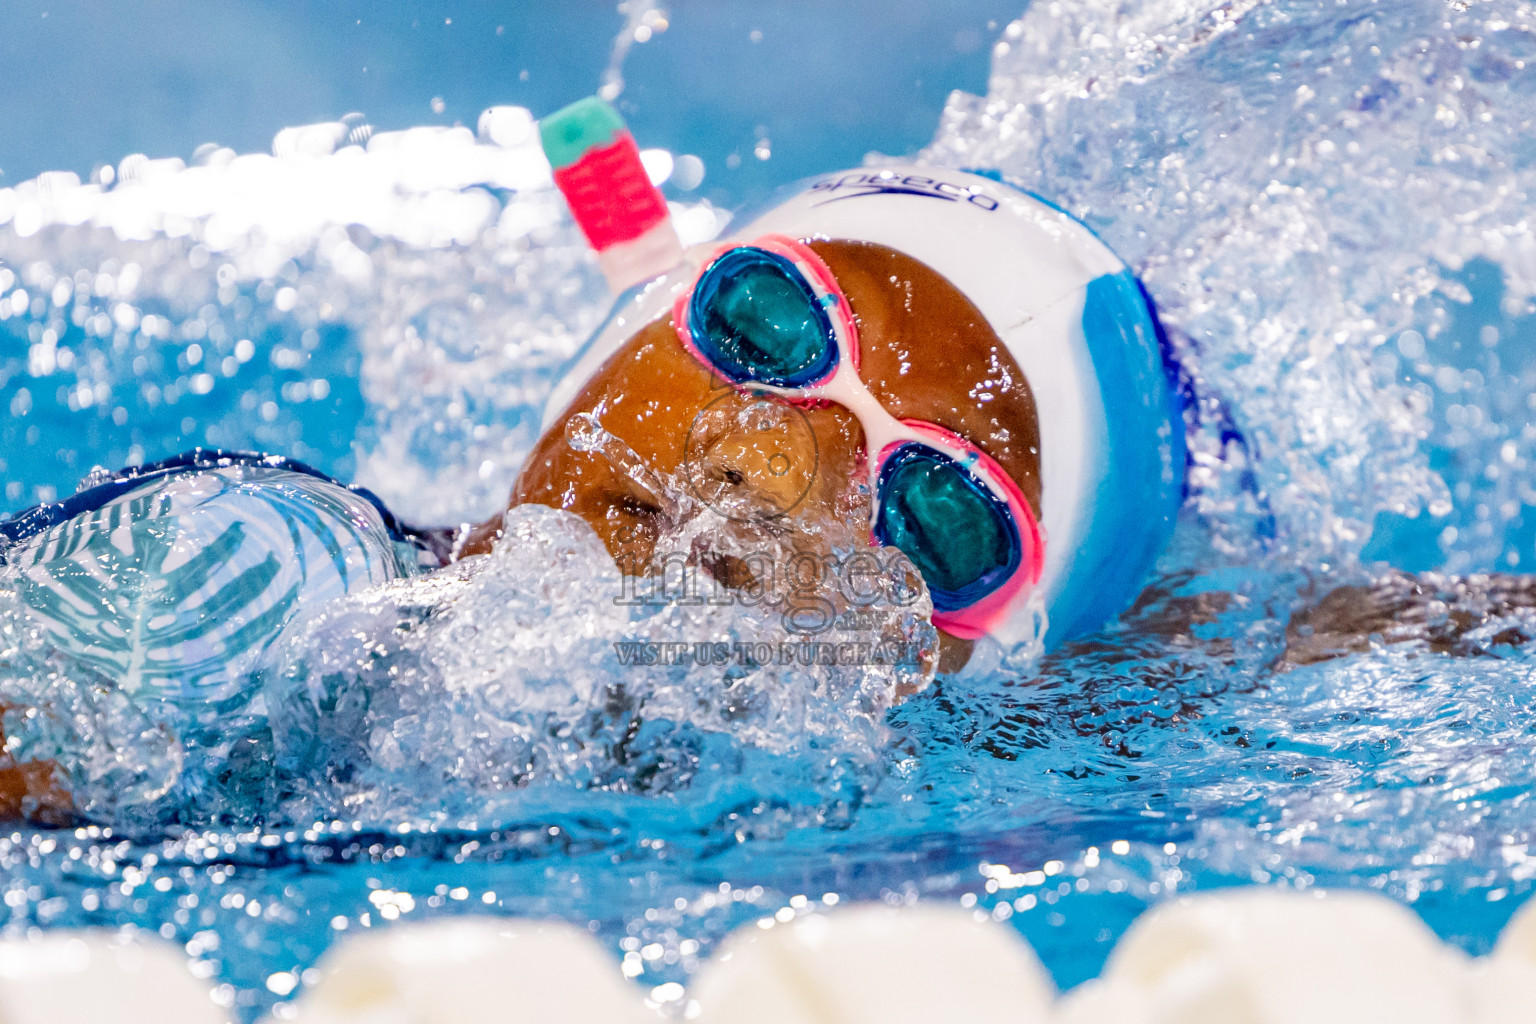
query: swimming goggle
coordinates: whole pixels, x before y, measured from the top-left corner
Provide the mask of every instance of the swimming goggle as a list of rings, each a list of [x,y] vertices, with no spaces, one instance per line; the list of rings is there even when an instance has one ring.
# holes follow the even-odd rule
[[[859,376],[859,339],[848,301],[829,268],[811,248],[786,236],[766,235],[751,243],[726,246],[714,254],[674,305],[674,323],[682,344],[702,363],[734,386],[766,392],[793,401],[828,401],[848,409],[862,425],[874,503],[871,532],[874,543],[899,548],[921,572],[934,603],[933,624],[956,636],[977,639],[1006,617],[1040,577],[1043,549],[1038,522],[1016,483],[989,456],[953,432],[930,422],[896,419],[876,399]]]

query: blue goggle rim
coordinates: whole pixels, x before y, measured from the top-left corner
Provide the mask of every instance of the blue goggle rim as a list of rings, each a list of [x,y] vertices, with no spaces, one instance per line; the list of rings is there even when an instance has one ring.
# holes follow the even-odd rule
[[[993,593],[1017,573],[1023,560],[1022,542],[1010,508],[984,481],[962,464],[938,450],[915,442],[906,442],[890,455],[881,466],[877,481],[877,513],[872,531],[881,545],[894,546],[887,519],[892,491],[891,478],[914,462],[925,461],[957,474],[970,490],[982,498],[983,504],[1000,528],[1008,546],[1005,559],[970,583],[956,590],[946,590],[924,575],[935,610],[943,613],[967,608]]]
[[[739,246],[724,253],[713,262],[695,284],[688,308],[688,329],[694,345],[716,371],[735,384],[759,383],[784,388],[804,387],[826,379],[838,365],[838,352],[835,331],[830,317],[802,271],[789,259],[779,254],[752,246]],[[798,289],[818,327],[824,342],[821,353],[807,366],[792,373],[779,373],[730,356],[710,336],[706,326],[709,311],[722,286],[764,263],[770,264]]]

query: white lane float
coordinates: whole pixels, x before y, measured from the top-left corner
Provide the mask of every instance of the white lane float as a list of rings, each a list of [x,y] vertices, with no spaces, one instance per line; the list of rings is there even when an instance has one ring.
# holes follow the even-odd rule
[[[1471,989],[1474,1007],[1474,1020],[1480,1024],[1536,1024],[1536,898],[1527,901],[1505,927],[1492,954],[1475,962],[1471,979]]]
[[[7,1024],[95,1024],[106,1021],[121,1024],[228,1024],[229,1013],[214,1002],[211,986],[193,975],[187,955],[176,947],[152,935],[141,936],[129,932],[77,931],[45,933],[0,942],[0,1022]]]
[[[955,907],[920,905],[900,908],[871,904],[807,916],[766,928],[748,926],[731,935],[701,969],[690,993],[698,1006],[697,1024],[931,1024],[942,1021],[1005,1021],[1016,1024],[1050,1021],[1055,988],[1031,948],[1014,930]]]
[[[320,976],[298,999],[295,1007],[299,1024],[467,1024],[479,1021],[506,1021],[521,1024],[628,1024],[659,1019],[644,1006],[641,989],[623,979],[617,960],[587,932],[561,922],[487,918],[450,918],[377,930],[344,938],[316,965]]]
[[[1147,910],[1120,939],[1100,976],[1059,998],[1035,953],[1013,929],[952,905],[860,905],[743,927],[725,939],[683,993],[665,1000],[695,1024],[911,1024],[980,1020],[1038,1024],[1536,1024],[1536,899],[1514,915],[1491,955],[1473,960],[1440,941],[1412,911],[1374,893],[1253,888],[1204,893]],[[662,1019],[639,986],[625,980],[614,955],[585,931],[560,922],[460,916],[345,935],[305,977],[304,989],[278,1016],[304,1024],[452,1024],[505,1020],[528,1024],[656,1024]],[[185,952],[153,935],[129,930],[37,933],[0,941],[0,1024],[231,1024],[209,983],[194,976]]]
[[[1116,945],[1099,980],[1085,984],[1062,1001],[1058,1024],[1333,1024],[1456,1024],[1470,1020],[1467,957],[1440,942],[1413,912],[1375,893],[1309,890],[1304,892],[1251,888],[1188,897],[1153,908],[1139,918]]]

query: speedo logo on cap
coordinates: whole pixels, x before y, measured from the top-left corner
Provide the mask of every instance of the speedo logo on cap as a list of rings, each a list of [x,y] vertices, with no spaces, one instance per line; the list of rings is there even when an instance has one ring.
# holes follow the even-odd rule
[[[921,175],[904,175],[888,171],[852,173],[821,180],[812,184],[809,191],[813,193],[828,193],[828,197],[815,205],[876,195],[909,195],[951,202],[964,202],[990,212],[999,208],[998,200],[972,185],[961,185]]]

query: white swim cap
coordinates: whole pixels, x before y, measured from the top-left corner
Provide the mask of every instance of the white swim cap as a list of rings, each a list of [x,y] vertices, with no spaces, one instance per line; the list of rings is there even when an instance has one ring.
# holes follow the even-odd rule
[[[1044,560],[1033,598],[992,630],[1004,644],[1028,641],[1038,632],[1037,612],[1044,611],[1049,646],[1093,629],[1122,611],[1140,589],[1172,529],[1182,497],[1185,456],[1182,411],[1165,369],[1155,317],[1133,273],[1083,224],[1040,198],[981,175],[893,162],[817,177],[784,190],[773,205],[755,216],[740,217],[730,239],[746,242],[765,234],[866,241],[899,251],[941,274],[980,310],[1024,372],[1038,411]],[[715,247],[702,247],[681,267],[622,297],[607,321],[583,350],[545,410],[546,428],[607,359],[638,329],[663,316]]]

